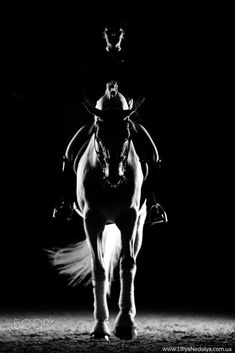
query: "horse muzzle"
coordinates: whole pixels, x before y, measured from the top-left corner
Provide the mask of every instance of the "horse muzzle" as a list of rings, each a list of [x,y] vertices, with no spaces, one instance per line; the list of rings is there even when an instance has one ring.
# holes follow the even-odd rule
[[[105,178],[106,181],[111,188],[116,188],[125,181],[125,177],[123,176],[121,177],[120,177],[117,179],[113,180],[109,178]]]
[[[108,183],[110,187],[115,188],[125,181],[124,171],[125,171],[123,166],[121,162],[119,165],[119,166],[114,167],[108,166],[106,166],[104,174],[104,178],[107,183]]]

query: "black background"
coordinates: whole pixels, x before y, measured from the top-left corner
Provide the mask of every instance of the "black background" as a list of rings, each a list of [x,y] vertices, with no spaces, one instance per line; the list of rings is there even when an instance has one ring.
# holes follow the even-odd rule
[[[231,234],[226,221],[226,204],[222,203],[223,189],[218,171],[221,166],[219,137],[215,118],[220,108],[213,93],[215,80],[213,73],[215,63],[211,54],[214,49],[213,35],[207,33],[198,47],[197,40],[198,31],[190,32],[190,25],[193,15],[191,11],[181,14],[180,9],[156,9],[154,13],[150,10],[133,9],[122,17],[128,26],[128,34],[125,41],[143,56],[149,79],[149,96],[140,112],[143,124],[147,127],[158,146],[163,163],[161,201],[168,213],[169,223],[153,228],[145,226],[143,247],[138,259],[138,272],[136,280],[137,307],[142,307],[231,312],[233,303],[232,286]],[[53,244],[80,237],[83,231],[81,223],[63,228],[52,224],[51,215],[58,193],[61,157],[68,142],[75,132],[84,122],[84,112],[80,104],[79,87],[74,80],[72,73],[80,70],[82,60],[93,53],[96,47],[105,44],[100,37],[100,28],[111,12],[100,12],[76,9],[36,8],[7,10],[7,18],[4,24],[3,62],[1,66],[3,105],[1,110],[3,154],[1,162],[3,168],[1,188],[2,201],[1,254],[1,303],[2,307],[29,306],[40,307],[50,305],[64,306],[73,305],[81,307],[92,303],[91,288],[71,288],[50,268],[43,249]],[[113,304],[118,299],[114,290]]]

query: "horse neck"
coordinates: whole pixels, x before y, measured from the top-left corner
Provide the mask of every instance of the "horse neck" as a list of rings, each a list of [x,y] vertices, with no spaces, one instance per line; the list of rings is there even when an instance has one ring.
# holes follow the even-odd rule
[[[89,142],[86,150],[84,154],[85,159],[84,160],[87,166],[93,168],[101,168],[95,146],[95,134],[93,134]],[[128,154],[127,161],[128,169],[131,170],[135,171],[140,169],[141,171],[141,164],[139,158],[139,157],[134,146],[134,143],[130,139],[130,144],[128,148]]]
[[[96,152],[95,145],[95,135],[94,133],[91,137],[86,150],[85,152],[86,158],[87,163],[92,167],[95,167],[99,165],[98,157]]]
[[[139,158],[134,146],[134,144],[132,140],[130,140],[130,143],[128,157],[127,162],[129,166],[131,166],[135,168],[139,166],[140,164]]]

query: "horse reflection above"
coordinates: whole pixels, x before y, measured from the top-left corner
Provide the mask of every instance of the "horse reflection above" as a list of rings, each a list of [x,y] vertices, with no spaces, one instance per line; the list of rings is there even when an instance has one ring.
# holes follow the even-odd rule
[[[86,240],[72,246],[52,252],[53,264],[59,268],[60,272],[71,276],[73,282],[83,281],[91,272],[92,278],[94,301],[94,315],[95,323],[91,335],[95,338],[108,338],[111,334],[108,321],[109,317],[107,298],[110,288],[114,268],[118,263],[120,267],[120,285],[119,312],[115,322],[114,334],[118,337],[124,339],[131,339],[136,335],[135,312],[134,280],[136,272],[136,260],[142,244],[143,228],[146,216],[146,201],[141,202],[141,192],[144,176],[138,156],[131,138],[129,126],[129,117],[138,107],[131,109],[124,109],[112,104],[114,97],[110,97],[104,110],[90,107],[86,104],[88,111],[95,116],[94,131],[85,150],[76,166],[77,176],[77,202],[74,206],[79,215],[83,216]]]

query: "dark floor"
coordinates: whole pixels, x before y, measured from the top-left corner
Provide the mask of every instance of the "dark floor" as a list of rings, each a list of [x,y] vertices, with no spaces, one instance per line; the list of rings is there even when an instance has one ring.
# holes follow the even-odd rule
[[[136,321],[138,326],[138,337],[131,341],[124,341],[120,340],[113,335],[110,338],[109,342],[91,340],[89,334],[92,328],[93,322],[92,312],[86,311],[57,311],[53,310],[41,311],[34,311],[30,311],[14,312],[1,314],[0,325],[0,352],[73,352],[121,352],[125,353],[130,352],[161,352],[165,349],[175,349],[175,351],[186,351],[193,347],[205,351],[213,348],[224,352],[232,350],[234,336],[235,320],[234,318],[217,315],[182,314],[180,313],[141,311],[137,313]],[[111,312],[110,319],[110,323],[111,329],[113,329],[116,312]]]

